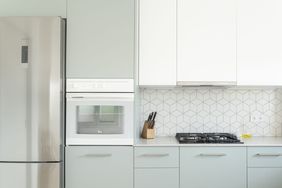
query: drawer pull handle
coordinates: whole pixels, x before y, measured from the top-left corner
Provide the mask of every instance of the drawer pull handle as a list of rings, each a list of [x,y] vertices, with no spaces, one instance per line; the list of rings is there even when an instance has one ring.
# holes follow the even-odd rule
[[[200,156],[205,157],[222,157],[227,155],[223,153],[217,153],[211,154],[213,153],[209,154],[201,153]]]
[[[271,154],[263,153],[259,153],[257,154],[256,155],[256,156],[261,157],[277,157],[282,156],[281,152],[280,154]]]
[[[105,157],[110,157],[113,155],[111,154],[87,154],[80,157],[95,157],[99,158],[100,156],[100,158]]]
[[[140,155],[143,157],[166,157],[170,155],[167,153],[163,153],[165,154],[146,154]]]

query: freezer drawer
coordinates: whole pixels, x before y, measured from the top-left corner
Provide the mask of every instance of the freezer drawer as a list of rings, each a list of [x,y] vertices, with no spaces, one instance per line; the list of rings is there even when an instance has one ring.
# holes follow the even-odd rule
[[[61,163],[0,163],[0,188],[61,188],[60,175]]]

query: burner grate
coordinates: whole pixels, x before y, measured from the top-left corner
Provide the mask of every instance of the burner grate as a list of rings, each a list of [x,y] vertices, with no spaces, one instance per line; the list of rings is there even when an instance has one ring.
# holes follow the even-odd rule
[[[228,133],[178,133],[176,134],[176,138],[179,142],[180,143],[196,143],[194,144],[201,143],[218,143],[222,144],[229,143],[242,143],[237,137],[236,135]]]

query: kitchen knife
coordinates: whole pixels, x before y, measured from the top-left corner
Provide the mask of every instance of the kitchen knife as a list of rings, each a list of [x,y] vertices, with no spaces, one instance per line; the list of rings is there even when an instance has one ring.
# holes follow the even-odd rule
[[[157,112],[153,112],[152,119],[151,121],[150,128],[153,128],[155,123],[155,120]]]
[[[156,121],[155,120],[157,113],[158,112],[154,112],[152,119],[152,121]]]
[[[151,112],[148,117],[147,122],[150,122],[151,118],[152,120],[153,112]]]

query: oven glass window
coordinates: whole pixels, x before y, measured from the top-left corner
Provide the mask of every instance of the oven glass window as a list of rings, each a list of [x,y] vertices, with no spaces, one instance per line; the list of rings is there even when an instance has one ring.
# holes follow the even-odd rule
[[[77,106],[76,113],[77,111],[77,133],[80,134],[121,134],[123,133],[124,119],[124,107],[122,106],[99,106],[101,105],[93,106],[87,105],[83,105],[81,106]]]

